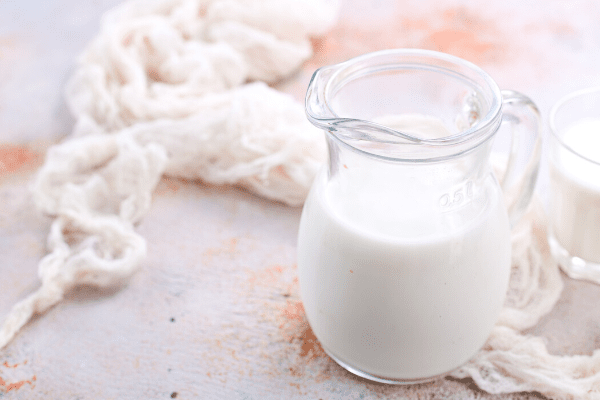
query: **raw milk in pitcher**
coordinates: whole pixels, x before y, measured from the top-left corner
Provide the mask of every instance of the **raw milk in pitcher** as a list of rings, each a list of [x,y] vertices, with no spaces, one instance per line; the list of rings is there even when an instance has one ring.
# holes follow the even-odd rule
[[[510,218],[499,186],[488,162],[494,135],[502,121],[502,103],[515,102],[536,119],[537,115],[526,98],[516,94],[502,96],[490,77],[478,68],[462,60],[444,54],[420,50],[393,50],[370,54],[315,72],[307,94],[307,113],[311,122],[325,130],[329,149],[329,161],[316,178],[304,207],[299,230],[298,261],[301,295],[310,325],[326,352],[344,368],[365,378],[388,383],[408,383],[428,380],[449,372],[469,360],[486,341],[502,307],[510,273]]]

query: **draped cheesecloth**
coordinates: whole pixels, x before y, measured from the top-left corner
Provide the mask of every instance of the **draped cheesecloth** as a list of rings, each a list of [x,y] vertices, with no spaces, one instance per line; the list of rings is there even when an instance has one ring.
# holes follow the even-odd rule
[[[145,255],[145,241],[134,228],[150,207],[152,192],[162,175],[242,186],[262,196],[293,205],[302,205],[316,171],[327,156],[322,133],[307,122],[302,105],[290,96],[266,86],[294,73],[311,55],[310,37],[324,34],[335,22],[338,5],[336,0],[163,0],[159,1],[129,1],[105,15],[99,35],[87,46],[67,87],[67,101],[77,121],[72,138],[50,149],[33,185],[34,201],[40,210],[54,218],[48,238],[49,253],[39,264],[40,289],[14,306],[0,330],[0,348],[4,347],[33,315],[43,313],[62,299],[67,290],[81,284],[104,286],[120,283],[134,272]],[[553,308],[562,290],[562,279],[547,246],[543,210],[536,202],[513,232],[512,277],[505,307],[485,347],[471,361],[452,374],[457,378],[472,377],[482,389],[494,393],[536,390],[552,398],[594,399],[600,397],[600,351],[590,356],[550,356],[542,339],[520,334]]]

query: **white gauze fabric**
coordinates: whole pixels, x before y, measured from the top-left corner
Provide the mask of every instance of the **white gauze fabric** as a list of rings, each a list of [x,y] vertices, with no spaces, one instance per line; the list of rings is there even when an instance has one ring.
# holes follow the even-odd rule
[[[121,283],[134,272],[145,255],[145,240],[134,231],[134,226],[148,210],[154,188],[163,174],[218,184],[236,184],[264,196],[292,205],[302,205],[316,171],[326,157],[322,134],[306,121],[303,106],[288,95],[266,86],[293,74],[312,54],[310,37],[321,35],[335,23],[339,5],[337,0],[143,0],[126,2],[105,15],[99,35],[90,43],[80,58],[77,70],[67,86],[66,99],[77,122],[71,139],[52,148],[33,185],[34,200],[40,210],[55,218],[48,239],[49,254],[39,264],[40,289],[14,306],[0,331],[0,348],[4,347],[33,315],[42,313],[61,300],[67,290],[81,284],[107,286]]]
[[[303,202],[316,171],[326,158],[323,136],[305,120],[303,106],[289,96],[266,86],[293,74],[311,54],[310,37],[323,34],[333,25],[339,4],[332,0],[164,0],[127,2],[104,16],[100,33],[87,47],[67,88],[67,101],[77,121],[72,138],[52,148],[32,187],[37,208],[54,218],[48,240],[49,253],[39,264],[41,288],[14,307],[0,331],[0,348],[4,347],[34,314],[42,313],[62,299],[66,291],[79,284],[106,286],[122,283],[135,271],[145,254],[145,240],[136,233],[134,228],[150,207],[151,195],[161,175],[243,186],[260,195],[292,205]],[[549,354],[542,339],[519,333],[532,326],[556,304],[562,290],[562,278],[547,246],[544,216],[540,203],[536,201],[513,232],[512,274],[506,305],[485,347],[470,361],[452,374],[456,378],[471,377],[483,389],[493,393],[537,391],[556,399],[597,399],[600,381],[600,351],[590,356],[559,357]]]

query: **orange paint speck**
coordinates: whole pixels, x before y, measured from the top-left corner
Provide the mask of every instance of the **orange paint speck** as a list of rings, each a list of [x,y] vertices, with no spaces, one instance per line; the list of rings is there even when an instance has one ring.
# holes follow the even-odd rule
[[[290,320],[303,321],[305,312],[304,311],[303,305],[300,301],[296,301],[298,302],[290,303],[284,308],[283,313],[288,320]]]
[[[421,48],[449,53],[479,64],[503,62],[513,57],[517,47],[522,45],[510,32],[504,31],[499,23],[499,18],[493,18],[481,10],[474,7],[457,7],[426,11],[426,14],[418,8],[402,7],[396,14],[376,25],[366,26],[343,21],[324,37],[312,41],[314,55],[305,65],[309,69],[339,62],[369,52],[386,49],[401,48]]]
[[[186,182],[176,179],[164,176],[159,182],[155,190],[155,194],[161,195],[171,193],[176,193]]]
[[[285,178],[290,178],[288,172],[287,174],[285,167],[282,165],[280,165],[273,169],[273,173],[278,174]]]
[[[238,238],[232,238],[231,239],[222,241],[222,247],[214,248],[208,248],[202,253],[203,263],[208,264],[212,263],[214,257],[225,256],[233,257],[237,252]]]
[[[0,389],[3,389],[2,388],[7,392],[20,389],[23,385],[27,384],[32,385],[32,381],[36,381],[37,379],[35,374],[31,380],[24,380],[12,383],[8,383],[5,381],[0,377]]]
[[[446,29],[441,31],[432,33],[429,37],[437,51],[446,52],[465,52],[465,53],[481,55],[491,50],[493,46],[491,44],[480,41],[475,33],[468,31],[450,29]]]
[[[18,49],[19,37],[16,35],[0,35],[0,58],[8,59],[8,57],[14,54],[16,49]]]
[[[17,390],[21,388],[25,383],[27,383],[31,384],[31,381],[19,381],[19,382],[8,384],[6,387],[6,391],[8,392],[14,389]]]
[[[306,317],[304,307],[301,301],[289,302],[282,311],[284,318],[284,323],[279,326],[283,334],[290,343],[300,343],[299,355],[304,358],[312,359],[318,357],[324,357],[325,353],[309,325]]]
[[[173,179],[172,179],[165,177],[164,180],[166,185],[168,189],[174,192],[177,192],[179,189],[180,185]]]
[[[37,380],[36,374],[32,376],[31,380],[23,380],[16,382],[12,383],[8,383],[0,376],[0,394],[3,388],[7,392],[20,389],[23,385],[28,384],[33,387],[35,386],[31,383]],[[1,365],[7,368],[16,368],[20,365],[17,363],[13,365],[8,364],[6,361]],[[27,360],[23,361],[23,365],[27,365]]]
[[[496,20],[489,20],[481,15],[474,9],[461,8],[449,9],[442,12],[438,21],[432,20],[430,25],[422,30],[427,34],[422,44],[425,48],[452,54],[477,63],[482,63],[501,60],[505,55],[508,44],[503,42],[506,36],[497,27]]]
[[[21,170],[28,166],[30,167],[36,165],[35,163],[40,157],[38,154],[27,148],[15,145],[0,144],[0,176],[12,174]]]
[[[263,285],[272,286],[279,282],[284,271],[284,266],[276,265],[266,268],[263,270],[257,272],[251,271],[248,283],[252,286],[259,284]]]
[[[570,25],[563,23],[558,23],[554,24],[549,24],[551,29],[555,34],[562,35],[572,35],[576,33],[575,29]]]

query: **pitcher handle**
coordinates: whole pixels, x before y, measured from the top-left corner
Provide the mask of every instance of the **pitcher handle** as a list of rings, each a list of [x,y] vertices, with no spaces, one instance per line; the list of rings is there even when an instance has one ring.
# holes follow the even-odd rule
[[[501,184],[508,208],[508,212],[511,228],[515,226],[520,219],[524,215],[533,196],[535,185],[537,180],[541,156],[541,137],[542,123],[539,110],[532,100],[519,92],[508,90],[502,90],[503,102],[503,122],[511,123],[512,133],[511,145],[506,170],[501,180]],[[534,134],[534,142],[529,154],[524,172],[520,176],[515,172],[517,161],[527,156],[525,146],[519,144],[522,127],[527,127],[527,134]]]

